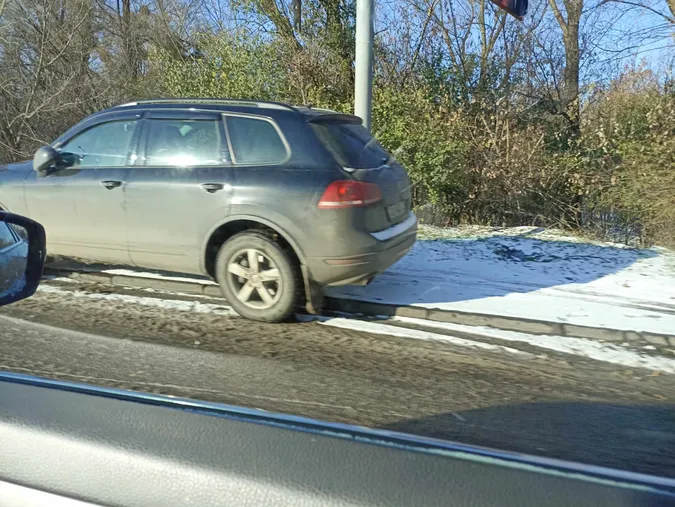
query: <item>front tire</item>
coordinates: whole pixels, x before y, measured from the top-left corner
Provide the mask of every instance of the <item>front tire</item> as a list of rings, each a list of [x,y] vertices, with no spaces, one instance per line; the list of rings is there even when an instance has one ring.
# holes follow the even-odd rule
[[[233,236],[221,246],[216,259],[215,274],[223,295],[236,312],[248,319],[265,322],[281,322],[289,319],[297,308],[302,286],[299,268],[287,250],[271,237],[260,232],[246,231]]]

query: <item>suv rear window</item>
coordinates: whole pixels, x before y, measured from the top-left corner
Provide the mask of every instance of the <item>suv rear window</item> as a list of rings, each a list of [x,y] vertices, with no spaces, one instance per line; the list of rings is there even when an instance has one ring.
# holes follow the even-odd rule
[[[378,167],[387,162],[390,156],[374,137],[360,124],[352,123],[324,122],[312,123],[313,128],[325,146],[332,152],[338,163],[344,167],[359,169]]]

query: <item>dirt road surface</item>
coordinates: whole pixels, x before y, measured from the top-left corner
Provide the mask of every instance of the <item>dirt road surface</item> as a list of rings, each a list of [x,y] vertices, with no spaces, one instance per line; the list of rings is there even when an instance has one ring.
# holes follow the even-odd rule
[[[342,422],[391,429],[479,445],[635,471],[675,477],[675,377],[522,346],[522,352],[473,348],[336,328],[317,321],[270,325],[240,319],[218,299],[53,280],[28,300],[0,309],[0,369],[40,376],[227,403]]]

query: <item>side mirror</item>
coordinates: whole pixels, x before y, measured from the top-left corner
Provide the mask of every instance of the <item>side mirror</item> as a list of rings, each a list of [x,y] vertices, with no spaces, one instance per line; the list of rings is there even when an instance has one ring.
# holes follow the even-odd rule
[[[35,293],[41,279],[46,258],[46,238],[44,228],[39,223],[24,217],[0,211],[0,307],[26,298]]]
[[[59,153],[55,149],[50,146],[43,146],[36,151],[33,158],[33,170],[39,173],[45,172],[49,167],[53,165],[58,161],[59,157]]]

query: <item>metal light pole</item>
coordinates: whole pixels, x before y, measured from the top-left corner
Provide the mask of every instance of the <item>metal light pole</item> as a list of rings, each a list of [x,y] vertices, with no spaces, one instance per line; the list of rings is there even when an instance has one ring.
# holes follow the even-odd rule
[[[373,41],[374,37],[373,20],[373,8],[374,0],[357,0],[356,17],[355,52],[355,102],[354,109],[355,115],[361,118],[366,129],[370,130],[371,124],[371,116],[373,69]]]
[[[362,119],[364,127],[370,131],[371,125],[373,66],[373,45],[374,37],[373,20],[374,0],[357,0],[356,17],[355,64],[355,95],[354,114]],[[521,20],[527,11],[528,0],[491,0],[517,19]]]

